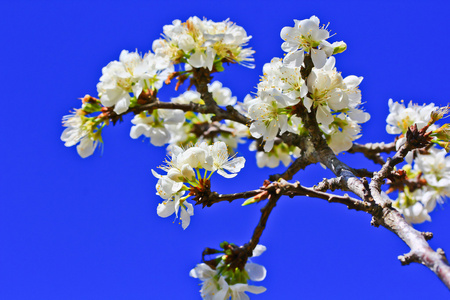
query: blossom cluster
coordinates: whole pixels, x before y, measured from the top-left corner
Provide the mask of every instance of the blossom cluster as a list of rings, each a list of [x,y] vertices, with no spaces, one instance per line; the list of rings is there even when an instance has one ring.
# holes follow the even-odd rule
[[[419,106],[411,101],[406,107],[403,102],[399,103],[389,99],[389,109],[390,113],[386,120],[387,124],[386,131],[391,134],[401,134],[396,143],[397,150],[406,140],[406,133],[409,127],[415,124],[419,130],[428,125],[427,132],[431,132],[436,138],[431,141],[435,144],[426,151],[408,153],[405,159],[407,164],[402,167],[406,174],[408,181],[413,184],[403,186],[405,187],[399,193],[394,205],[404,216],[407,221],[411,223],[421,223],[425,221],[431,221],[429,213],[433,211],[437,203],[442,204],[445,197],[450,197],[450,156],[447,156],[447,149],[439,149],[434,145],[442,145],[440,139],[443,138],[448,142],[449,135],[445,125],[440,128],[432,122],[442,118],[444,110],[437,107],[432,103],[427,105]]]
[[[358,87],[363,78],[355,76],[348,76],[344,78],[335,68],[335,54],[343,51],[347,48],[344,42],[338,42],[331,44],[325,40],[329,38],[329,32],[319,26],[319,19],[315,16],[301,21],[295,20],[295,27],[284,27],[281,32],[281,38],[285,40],[281,48],[288,53],[283,59],[273,58],[271,62],[264,65],[263,71],[264,75],[258,85],[257,97],[247,101],[248,115],[254,121],[250,128],[251,135],[255,138],[262,138],[265,143],[264,149],[267,153],[272,150],[276,136],[287,131],[300,134],[304,131],[303,123],[295,110],[303,106],[308,112],[315,111],[317,121],[328,142],[331,149],[336,153],[350,149],[354,140],[360,137],[360,124],[369,120],[370,116],[359,108],[361,104],[361,93]],[[307,68],[306,63],[307,56],[311,58],[313,65],[309,75],[305,76],[302,72]],[[276,155],[281,158],[286,155]]]
[[[106,107],[114,107],[114,111],[118,114],[126,112],[130,106],[132,100],[136,102],[143,90],[157,90],[161,88],[164,81],[173,70],[173,65],[167,57],[155,55],[149,51],[143,58],[136,52],[130,52],[123,50],[120,55],[119,61],[112,61],[102,69],[102,74],[100,81],[97,85],[97,89],[102,104]]]
[[[438,149],[433,147],[425,154],[418,154],[414,160],[413,165],[407,164],[402,168],[406,173],[409,180],[417,185],[410,187],[406,185],[403,191],[398,193],[397,199],[394,204],[404,216],[407,221],[411,223],[421,223],[425,221],[431,221],[430,213],[435,209],[437,203],[442,204],[445,198],[450,196],[450,157],[445,155],[448,153],[443,149]]]
[[[190,218],[193,214],[193,207],[191,203],[187,202],[187,198],[200,192],[205,192],[209,187],[209,180],[212,174],[216,172],[220,175],[226,178],[233,178],[245,166],[245,158],[241,157],[229,157],[227,146],[224,142],[216,142],[212,145],[203,142],[194,146],[184,149],[175,145],[171,149],[171,159],[166,161],[166,165],[159,167],[168,174],[162,176],[153,170],[153,174],[158,180],[156,185],[157,195],[166,200],[158,205],[157,210],[158,215],[162,217],[167,217],[175,213],[176,217],[181,209],[180,216],[183,229],[186,229],[190,222]],[[200,170],[203,169],[204,171],[202,176]],[[188,190],[190,194],[184,196]]]
[[[76,149],[79,155],[83,158],[92,155],[96,148],[102,141],[101,134],[102,130],[106,124],[104,119],[98,116],[90,117],[86,116],[92,113],[99,112],[101,108],[98,101],[86,95],[82,100],[83,103],[81,108],[76,110],[71,114],[63,117],[63,127],[66,127],[61,136],[61,140],[64,142],[66,147],[77,145]]]
[[[226,130],[220,130],[219,133],[209,136],[205,136],[205,130],[202,128],[211,124],[211,115],[190,112],[186,113],[178,109],[154,109],[150,115],[146,110],[136,115],[131,122],[135,125],[131,127],[130,136],[134,139],[138,139],[142,135],[149,138],[151,143],[156,146],[162,146],[166,144],[175,145],[183,145],[194,144],[200,142],[209,138],[212,143],[216,141],[223,141],[229,146],[230,150],[235,149],[239,143],[243,143],[242,138],[248,137],[248,129],[245,125],[232,121],[226,120],[223,122],[214,124],[220,127],[226,128]],[[235,105],[237,101],[236,97],[232,95],[231,90],[223,86],[220,81],[215,81],[208,85],[208,89],[218,106],[222,106]],[[188,90],[179,96],[171,99],[171,103],[184,104],[195,103],[204,104],[200,94],[195,91]]]
[[[245,292],[249,292],[255,294],[259,294],[265,291],[266,287],[249,285],[247,280],[256,281],[263,281],[266,275],[266,269],[262,266],[258,264],[247,262],[243,270],[237,268],[233,270],[226,262],[228,254],[217,256],[218,265],[213,269],[210,265],[203,263],[199,264],[193,269],[189,273],[191,277],[197,278],[202,281],[202,287],[200,292],[203,299],[218,300],[225,300],[231,298],[232,300],[249,299]],[[266,249],[266,247],[262,245],[257,245],[253,251],[252,257],[256,257],[262,254]]]
[[[255,60],[252,57],[254,51],[249,48],[245,48],[251,37],[247,35],[246,31],[241,27],[227,20],[220,22],[215,22],[211,20],[202,20],[195,16],[190,18],[184,23],[179,20],[174,20],[172,24],[163,26],[163,39],[153,41],[153,51],[158,55],[167,57],[175,63],[186,63],[193,68],[206,68],[212,71],[214,66],[217,71],[222,70],[222,62],[235,62],[240,63],[253,69],[254,65],[247,63]]]

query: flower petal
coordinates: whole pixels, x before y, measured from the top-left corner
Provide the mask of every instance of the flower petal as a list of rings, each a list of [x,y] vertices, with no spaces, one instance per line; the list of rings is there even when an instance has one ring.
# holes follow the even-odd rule
[[[258,264],[252,263],[247,263],[245,266],[245,270],[247,271],[249,276],[252,281],[261,281],[265,279],[267,272],[264,266]]]

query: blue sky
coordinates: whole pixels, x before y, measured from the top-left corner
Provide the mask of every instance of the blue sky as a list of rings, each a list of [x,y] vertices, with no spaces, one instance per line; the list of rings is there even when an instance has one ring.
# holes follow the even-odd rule
[[[199,262],[204,247],[217,247],[223,239],[240,245],[248,241],[259,219],[261,204],[241,208],[241,202],[217,204],[210,208],[195,207],[195,213],[187,230],[155,214],[159,200],[155,193],[156,180],[149,171],[161,164],[165,155],[165,148],[155,148],[146,141],[129,139],[130,119],[104,130],[104,151],[82,160],[73,148],[66,148],[61,141],[61,117],[80,105],[78,98],[95,93],[102,67],[119,56],[121,49],[147,52],[166,24],[195,15],[218,21],[228,18],[245,28],[252,39],[249,44],[255,50],[256,68],[252,70],[234,65],[217,77],[242,101],[247,93],[254,92],[264,63],[282,54],[279,32],[283,26],[293,26],[293,19],[304,19],[316,14],[336,35],[330,41],[345,40],[349,50],[337,56],[337,67],[344,76],[355,75],[365,77],[360,86],[367,111],[373,116],[363,127],[361,142],[394,140],[384,131],[389,99],[444,104],[448,102],[449,5],[443,1],[368,1],[258,1],[207,1],[123,1],[17,1],[14,5],[2,0],[0,25],[3,43],[0,52],[5,67],[0,77],[6,110],[1,120],[0,227],[0,299],[199,299],[199,282],[187,274]],[[262,284],[268,290],[253,299],[415,299],[448,297],[448,291],[432,272],[420,265],[401,266],[396,257],[408,251],[406,245],[387,229],[371,227],[369,215],[317,199],[299,198],[281,198],[269,219],[268,227],[261,239],[268,251],[252,261],[265,265],[268,273]],[[247,165],[234,180],[223,180],[215,176],[212,189],[221,192],[237,192],[259,187],[268,176],[283,169],[257,169],[254,156],[243,146],[237,151],[247,157]],[[450,251],[450,217],[447,203],[430,214],[433,220],[415,227],[435,234],[429,245]],[[312,166],[294,177],[307,187],[333,175],[319,166]],[[363,156],[346,154],[339,157],[353,166],[374,169],[374,164],[364,162]]]

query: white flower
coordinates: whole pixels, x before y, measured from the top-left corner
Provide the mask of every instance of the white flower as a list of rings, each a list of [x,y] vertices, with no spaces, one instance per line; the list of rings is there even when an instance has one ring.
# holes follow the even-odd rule
[[[187,202],[186,200],[182,201],[180,200],[180,196],[183,196],[179,194],[174,195],[173,199],[168,200],[163,202],[159,204],[157,208],[157,212],[158,216],[165,218],[175,213],[176,217],[178,217],[178,213],[180,210],[180,218],[183,230],[189,226],[190,222],[190,217],[193,216],[193,205]]]
[[[280,70],[283,66],[282,59],[273,57],[270,63],[264,64],[263,69],[263,76],[260,83],[258,85],[258,95],[260,95],[263,91],[267,91],[275,89],[281,90],[280,86],[281,82],[281,74]]]
[[[292,100],[275,89],[270,91],[263,91],[260,97],[255,99],[255,102],[249,108],[249,117],[254,120],[250,127],[250,132],[253,137],[258,138],[262,137],[265,143],[264,150],[267,152],[271,150],[273,146],[274,140],[280,130],[280,134],[281,134],[288,130],[288,118],[286,114],[283,114],[283,108],[297,104],[301,99]]]
[[[232,97],[232,94],[230,89],[222,86],[222,83],[218,81],[214,81],[212,84],[208,84],[208,89],[212,94],[214,99],[218,105],[222,106],[235,105],[237,100],[236,101],[236,97]]]
[[[92,155],[98,145],[99,140],[96,136],[92,131],[92,126],[88,126],[85,123],[83,114],[81,110],[76,110],[76,112],[72,114],[63,117],[63,127],[67,127],[66,128],[61,135],[61,140],[65,142],[65,147],[70,147],[75,145],[79,143],[77,146],[77,151],[79,155],[83,158],[85,158]]]
[[[189,90],[185,92],[179,96],[174,98],[171,98],[171,102],[176,103],[185,104],[189,104],[190,102],[203,104],[203,99],[202,101],[201,96],[198,92]]]
[[[176,195],[182,188],[183,186],[183,182],[177,182],[171,179],[167,176],[162,176],[157,173],[153,170],[152,171],[153,175],[157,178],[159,179],[156,185],[157,195],[164,199],[170,199]]]
[[[344,85],[342,76],[338,73],[334,67],[335,63],[334,57],[330,57],[325,65],[322,69],[313,68],[307,80],[308,88],[311,96],[305,97],[304,102],[305,107],[310,111],[313,105],[317,110],[316,116],[319,123],[328,126],[334,119],[331,113],[331,109],[338,110],[348,107],[349,103],[348,98],[343,91]]]
[[[189,275],[194,278],[199,278],[202,282],[202,287],[200,292],[203,299],[218,300],[228,300],[231,296],[231,300],[239,300],[250,299],[244,292],[249,292],[255,294],[259,294],[265,291],[266,287],[249,285],[248,283],[239,283],[231,284],[229,283],[232,278],[226,277],[220,273],[228,268],[221,262],[217,265],[216,269],[213,269],[204,263],[198,264],[195,268],[190,271]],[[247,263],[244,268],[244,269],[247,274],[249,279],[253,281],[262,281],[266,275],[266,269],[260,265],[252,263]],[[253,258],[259,255],[267,249],[262,245],[257,245],[253,252]],[[229,275],[230,271],[225,273]]]
[[[166,79],[169,73],[173,72],[173,67],[168,59],[157,57],[153,54],[149,53],[143,58],[136,52],[130,52],[123,50],[120,55],[119,61],[112,61],[102,69],[102,74],[100,81],[97,85],[97,90],[102,104],[107,107],[114,107],[114,111],[118,114],[126,112],[130,106],[131,98],[130,94],[131,92],[137,100],[145,87],[157,89],[161,88],[164,80]]]
[[[67,127],[63,132],[61,136],[61,140],[65,142],[65,146],[68,147],[72,146],[76,144],[84,137],[90,132],[84,130],[82,118],[78,111],[74,113],[63,117],[63,127]]]
[[[289,152],[289,148],[284,144],[280,144],[278,145],[274,145],[270,152],[257,151],[256,155],[257,167],[261,168],[265,167],[274,168],[278,167],[281,161],[284,166],[288,166],[292,160]],[[253,151],[257,150],[257,145],[256,141],[250,144],[249,149]]]
[[[174,129],[178,129],[178,127],[171,127],[167,125],[176,125],[184,123],[185,119],[184,112],[180,110],[157,109],[159,110],[154,110],[152,114],[148,116],[145,112],[135,115],[131,122],[135,125],[130,129],[130,137],[136,140],[139,136],[143,135],[150,138],[151,143],[156,146],[161,146],[172,141],[172,136],[177,134],[177,130],[174,133]]]
[[[446,156],[447,152],[443,149],[432,148],[428,150],[429,154],[419,154],[415,160],[415,168],[423,172],[423,174],[428,184],[437,187],[446,187],[450,186],[450,156]]]
[[[192,67],[197,68],[201,68],[203,67],[208,69],[212,71],[214,60],[216,55],[216,51],[213,49],[208,48],[205,52],[199,50],[192,54],[188,60],[188,62]]]
[[[153,43],[153,49],[157,56],[167,57],[173,62],[178,63],[185,59],[193,68],[207,68],[212,71],[214,62],[222,60],[229,61],[234,61],[249,67],[254,67],[246,62],[255,60],[251,57],[254,51],[249,48],[244,48],[251,37],[247,35],[244,29],[227,20],[220,22],[214,22],[206,19],[202,20],[195,16],[189,18],[184,24],[179,20],[175,20],[172,24],[164,26],[163,29],[165,40],[158,40]]]
[[[423,190],[419,189],[411,193],[407,187],[405,187],[405,191],[399,193],[398,198],[394,203],[394,207],[402,214],[407,222],[416,224],[425,222],[426,221],[431,221],[431,217],[429,216],[429,212],[426,208],[421,201],[423,194]],[[382,193],[382,197],[389,198],[386,194]]]
[[[443,203],[443,198],[450,196],[450,157],[449,157],[444,149],[438,149],[434,147],[428,150],[429,154],[418,154],[414,161],[414,171],[418,171],[422,172],[423,176],[427,183],[420,196],[421,202],[425,205],[426,209],[430,212],[434,209],[436,202]]]
[[[429,215],[427,210],[423,205],[421,202],[417,202],[412,205],[408,207],[399,209],[405,218],[406,221],[410,223],[418,224],[422,223],[426,221],[431,221],[431,217]]]
[[[310,19],[300,20],[294,20],[295,24],[294,27],[284,27],[280,33],[281,38],[286,41],[281,46],[284,51],[289,53],[291,54],[298,50],[303,54],[303,50],[307,52],[311,51],[311,57],[316,68],[322,68],[325,63],[328,54],[323,50],[319,49],[315,49],[324,41],[329,38],[329,32],[325,29],[319,28],[320,21],[316,16],[312,16]],[[288,53],[287,59],[289,60],[289,55]],[[300,60],[304,60],[302,56]]]
[[[430,119],[430,115],[433,110],[435,110],[435,107],[433,103],[426,105],[421,106],[414,104],[410,101],[407,108],[403,103],[394,102],[392,99],[389,99],[389,109],[390,113],[386,120],[387,124],[386,127],[386,131],[390,134],[397,134],[406,133],[407,129],[413,124],[417,124],[418,129],[422,128],[427,124]],[[429,127],[429,131],[435,129],[434,125]]]
[[[280,75],[280,82],[279,86],[282,90],[283,94],[292,99],[292,102],[299,102],[299,100],[306,96],[308,92],[308,88],[301,76],[300,68],[291,68],[284,66],[279,69]]]
[[[220,285],[218,281],[215,277],[218,272],[210,267],[204,263],[202,263],[197,265],[194,269],[191,270],[189,274],[191,277],[200,279],[202,282],[202,287],[200,291],[201,295],[203,299],[209,299],[211,300],[217,298],[216,296],[219,290],[223,285],[224,280],[221,276],[222,282],[221,280],[222,285]]]
[[[92,155],[94,152],[98,144],[98,140],[93,140],[93,139],[86,136],[87,137],[82,138],[79,145],[77,145],[77,153],[81,156],[79,157],[85,158]]]
[[[245,163],[245,157],[229,158],[227,145],[223,142],[215,142],[210,148],[210,153],[213,158],[213,164],[214,170],[217,170],[218,174],[226,178],[231,178],[235,177],[240,170],[244,167]],[[231,173],[231,174],[225,172],[225,170]]]
[[[191,167],[195,169],[204,169],[212,171],[213,167],[213,158],[209,154],[209,150],[205,141],[199,145],[189,148],[182,153],[179,160],[183,164],[187,164]]]
[[[360,130],[361,132],[361,127],[353,120],[349,117],[342,113],[334,117],[334,123],[328,127],[324,126],[319,126],[322,130],[327,136],[329,140],[328,144],[335,154],[348,150],[352,147],[353,141],[361,137]]]

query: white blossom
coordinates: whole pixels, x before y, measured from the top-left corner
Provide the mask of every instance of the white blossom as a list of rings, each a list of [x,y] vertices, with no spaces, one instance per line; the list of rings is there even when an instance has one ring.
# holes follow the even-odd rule
[[[397,208],[402,214],[407,222],[416,224],[425,222],[426,221],[431,221],[431,217],[429,216],[428,211],[423,204],[419,201],[417,201],[421,198],[418,198],[419,194],[419,190],[409,195],[403,192],[399,193],[398,201]],[[411,201],[413,203],[407,203]]]
[[[423,176],[427,183],[427,189],[422,196],[422,201],[429,211],[433,210],[436,204],[436,201],[443,204],[443,198],[450,196],[450,158],[444,149],[438,149],[434,147],[428,150],[428,154],[418,154],[414,161],[414,168],[413,170],[422,172]]]
[[[266,152],[271,150],[273,146],[274,140],[280,130],[280,135],[289,129],[287,115],[283,113],[283,108],[297,104],[301,99],[297,99],[293,100],[282,94],[279,91],[275,90],[261,92],[261,96],[249,107],[249,117],[254,120],[250,127],[250,132],[253,137],[258,138],[262,137],[265,143],[264,148]]]
[[[144,88],[158,89],[162,87],[163,82],[172,71],[173,73],[173,67],[168,59],[149,53],[143,58],[136,52],[130,52],[123,50],[120,55],[119,61],[112,61],[102,69],[102,74],[100,81],[97,85],[97,90],[102,104],[107,107],[114,107],[114,111],[118,114],[124,113],[129,108],[131,101],[130,92],[137,100]]]
[[[350,76],[345,79],[343,79],[340,73],[338,73],[335,67],[335,57],[330,57],[322,69],[313,68],[307,80],[308,89],[311,95],[312,96],[304,98],[304,106],[310,111],[312,107],[318,108],[316,115],[318,123],[328,126],[333,122],[334,118],[331,111],[339,111],[351,107],[355,113],[359,112],[355,109],[361,102],[361,95],[358,86],[362,79],[362,77]]]
[[[203,99],[202,101],[201,96],[199,92],[189,90],[177,97],[171,98],[171,102],[176,103],[184,104],[188,104],[191,102],[195,103],[204,104]]]
[[[281,161],[286,167],[291,163],[292,159],[290,155],[289,148],[284,144],[274,145],[270,152],[260,151],[256,152],[256,161],[259,168],[267,167],[271,168],[275,168],[279,166]],[[255,141],[250,144],[249,149],[253,151],[257,150],[257,142]]]
[[[179,127],[178,124],[183,124],[185,120],[184,112],[180,110],[159,109],[153,111],[152,115],[147,115],[145,112],[135,115],[131,122],[135,125],[130,129],[130,138],[136,139],[142,135],[149,137],[152,144],[156,146],[161,146],[169,142],[173,139],[173,135],[177,135]],[[170,125],[175,125],[175,127],[168,126]]]
[[[328,54],[323,50],[316,48],[324,41],[329,38],[329,34],[328,30],[319,27],[320,21],[316,16],[312,16],[310,19],[300,20],[294,20],[295,24],[294,27],[284,27],[280,33],[281,38],[285,41],[281,46],[284,51],[289,53],[285,59],[289,60],[289,56],[295,54],[297,50],[303,56],[303,51],[310,52],[311,50],[311,57],[316,68],[321,68],[325,63]],[[301,56],[300,60],[304,60]]]
[[[208,89],[212,94],[214,99],[218,105],[222,106],[235,105],[237,101],[236,97],[232,97],[232,94],[230,89],[222,86],[222,83],[218,81],[214,81],[212,84],[208,84]]]
[[[61,135],[61,139],[66,147],[70,147],[78,144],[76,148],[78,153],[80,157],[85,158],[93,154],[93,153],[101,140],[99,135],[94,133],[92,125],[90,126],[90,122],[84,117],[81,108],[74,113],[63,117],[63,127],[67,127],[66,128]]]
[[[258,86],[258,95],[260,95],[263,91],[267,91],[275,89],[281,90],[280,86],[281,80],[281,74],[280,70],[283,66],[282,59],[275,57],[268,63],[264,64],[263,69],[263,76]]]
[[[334,117],[334,123],[329,126],[319,126],[329,139],[328,144],[335,154],[345,151],[349,150],[353,145],[353,141],[361,137],[360,133],[361,129],[360,125],[349,117],[342,113]]]
[[[421,129],[429,122],[430,118],[431,112],[435,110],[435,106],[433,103],[426,105],[420,106],[410,101],[406,108],[403,101],[401,103],[395,102],[391,99],[389,99],[389,114],[386,120],[387,124],[386,127],[386,131],[390,134],[397,134],[406,133],[407,129],[413,124],[417,124],[418,129]],[[435,126],[434,125],[428,130],[434,130]]]
[[[222,287],[224,286],[223,282],[225,281],[223,277],[219,277],[222,279],[219,284],[219,281],[214,277],[218,274],[217,270],[213,270],[211,267],[204,263],[200,263],[195,268],[190,271],[189,275],[194,278],[200,279],[202,282],[202,287],[200,293],[202,298],[210,300],[217,299],[217,294]]]
[[[249,299],[248,295],[244,293],[249,292],[255,294],[259,294],[266,291],[266,287],[249,285],[248,282],[244,283],[238,283],[230,284],[231,277],[229,279],[230,272],[226,272],[227,275],[221,274],[222,271],[227,269],[221,261],[215,269],[213,269],[205,263],[198,264],[195,268],[190,271],[189,276],[202,280],[202,287],[200,292],[203,299],[218,300],[226,300],[231,298],[231,300],[238,300]],[[248,279],[255,281],[262,281],[266,276],[266,269],[262,266],[248,261],[244,267]],[[257,245],[253,252],[253,257],[258,256],[267,249],[262,245]]]
[[[185,229],[189,226],[190,222],[190,217],[193,216],[193,205],[185,200],[183,201],[180,200],[180,194],[178,193],[171,199],[165,201],[159,204],[157,208],[157,214],[161,217],[165,218],[174,214],[178,217],[178,213],[181,213],[179,217],[181,221],[182,228]]]
[[[243,28],[227,20],[220,22],[214,22],[206,19],[202,20],[195,16],[190,18],[183,24],[180,20],[176,20],[170,25],[164,25],[163,30],[164,40],[158,40],[153,43],[153,50],[156,55],[166,57],[175,63],[178,63],[185,59],[193,68],[206,68],[212,71],[214,63],[223,59],[240,63],[248,67],[255,67],[247,62],[253,61],[252,54],[255,52],[249,48],[244,48],[251,37],[247,35]]]
[[[213,167],[215,171],[216,169],[218,174],[226,178],[231,178],[235,177],[240,170],[244,167],[245,163],[245,158],[241,157],[229,157],[227,146],[224,142],[215,142],[210,148],[210,154],[213,159]],[[230,172],[228,173],[224,171]]]

